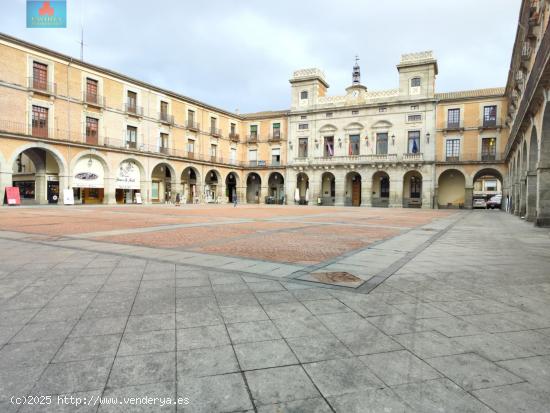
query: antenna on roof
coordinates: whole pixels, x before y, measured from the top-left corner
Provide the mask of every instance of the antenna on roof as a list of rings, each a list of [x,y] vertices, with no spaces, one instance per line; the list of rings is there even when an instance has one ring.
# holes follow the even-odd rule
[[[80,60],[83,61],[84,57],[84,8],[84,0],[81,0],[81,30],[80,49]]]

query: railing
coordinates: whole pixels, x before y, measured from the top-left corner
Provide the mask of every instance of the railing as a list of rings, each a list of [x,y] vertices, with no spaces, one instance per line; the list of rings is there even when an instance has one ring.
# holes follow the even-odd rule
[[[188,120],[186,123],[186,126],[188,130],[195,131],[199,131],[200,129],[200,124],[192,120]]]
[[[50,94],[56,94],[56,83],[51,83],[34,77],[30,77],[26,79],[28,88],[34,91]]]
[[[210,130],[210,134],[214,137],[220,137],[221,135],[221,129],[215,128],[216,127],[211,127]]]
[[[159,121],[163,123],[170,124],[170,125],[174,124],[174,119],[173,115],[171,115],[165,112],[161,112],[157,115],[159,116]]]
[[[471,162],[482,163],[489,163],[502,162],[504,153],[503,152],[485,153],[462,153],[458,156],[451,156],[437,157],[435,162],[460,163],[467,163]]]
[[[239,134],[235,133],[230,133],[229,135],[229,139],[234,142],[239,142],[240,138]]]
[[[91,145],[98,145],[99,141],[99,137],[97,133],[94,133],[90,134],[85,134],[85,143]]]
[[[258,135],[256,134],[251,134],[246,136],[246,139],[248,143],[257,143],[258,141]]]
[[[445,129],[450,130],[458,130],[462,128],[461,123],[462,122],[447,122]]]
[[[550,53],[550,30],[545,30],[544,36],[541,40],[535,59],[518,108],[512,126],[510,130],[509,139],[506,146],[505,154],[508,154],[514,141],[518,138],[518,133],[522,124],[523,123],[532,100],[543,73],[547,70]]]
[[[159,152],[164,154],[168,155],[172,154],[170,152],[170,148],[162,146],[160,147],[159,148]]]
[[[105,105],[105,99],[104,97],[97,94],[87,93],[89,92],[84,91],[83,94],[83,102],[86,104],[99,107],[104,107]]]
[[[139,116],[143,116],[143,108],[134,104],[130,103],[126,103],[125,106],[125,112],[129,114]]]
[[[279,132],[274,132],[276,133],[269,134],[268,137],[268,141],[272,142],[276,142],[281,140],[282,138],[282,134]]]
[[[403,161],[423,161],[423,153],[407,153],[402,156]]]
[[[256,160],[251,160],[246,162],[245,162],[243,166],[247,167],[256,168],[276,168],[281,166],[281,165],[280,161],[276,161]]]
[[[495,119],[485,119],[482,121],[482,125],[481,123],[480,128],[488,129],[501,128],[501,123]]]
[[[77,143],[86,143],[86,138],[79,128],[74,130],[69,131],[64,129],[56,128],[50,126],[46,127],[6,120],[0,120],[0,132],[29,136],[36,138],[51,140],[60,140]]]

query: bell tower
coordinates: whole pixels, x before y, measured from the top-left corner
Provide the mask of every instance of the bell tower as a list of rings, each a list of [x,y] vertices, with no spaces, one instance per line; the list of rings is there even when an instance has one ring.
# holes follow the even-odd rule
[[[358,63],[359,59],[359,58],[356,54],[355,59],[355,65],[353,66],[352,77],[352,85],[359,85],[360,83],[360,67]]]

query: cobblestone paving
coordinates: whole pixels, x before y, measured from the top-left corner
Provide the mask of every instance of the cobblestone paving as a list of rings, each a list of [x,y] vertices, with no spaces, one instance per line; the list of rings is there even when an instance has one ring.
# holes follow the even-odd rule
[[[284,277],[214,267],[215,262],[184,264],[178,261],[183,251],[168,250],[170,255],[137,257],[133,246],[69,239],[38,239],[33,235],[0,230],[0,412],[70,411],[93,412],[154,411],[229,412],[548,412],[550,393],[550,233],[495,210],[457,213],[441,221],[424,220],[428,227],[390,238],[333,264],[356,262],[350,268],[369,259],[361,253],[377,250],[376,263],[389,276],[369,293],[296,281],[292,275]],[[189,405],[153,407],[107,404],[107,400],[140,397],[188,397]],[[51,406],[16,406],[9,401],[12,395],[54,395]],[[57,395],[73,395],[95,401],[79,408],[57,405]],[[384,269],[380,254],[389,252],[403,258]],[[402,217],[418,218],[417,211],[395,210]],[[391,226],[390,212],[382,211],[386,225]],[[3,226],[8,215],[1,209],[0,222]],[[29,211],[23,209],[9,211],[10,215]],[[105,246],[105,253],[94,250],[97,245]],[[253,213],[269,219],[264,210]],[[309,215],[327,212],[321,207]],[[94,404],[98,396],[106,403]],[[36,215],[49,209],[34,209]],[[243,220],[251,217],[239,211]]]

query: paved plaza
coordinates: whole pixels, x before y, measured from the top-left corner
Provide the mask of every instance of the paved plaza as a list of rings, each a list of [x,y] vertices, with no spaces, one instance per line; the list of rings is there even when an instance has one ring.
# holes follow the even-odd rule
[[[550,400],[550,232],[498,211],[468,211],[322,207],[160,205],[156,206],[112,206],[0,208],[0,412],[129,412],[140,411],[229,412],[461,412],[549,412]],[[58,403],[66,394],[83,404]],[[157,398],[154,404],[144,404],[143,397]]]

